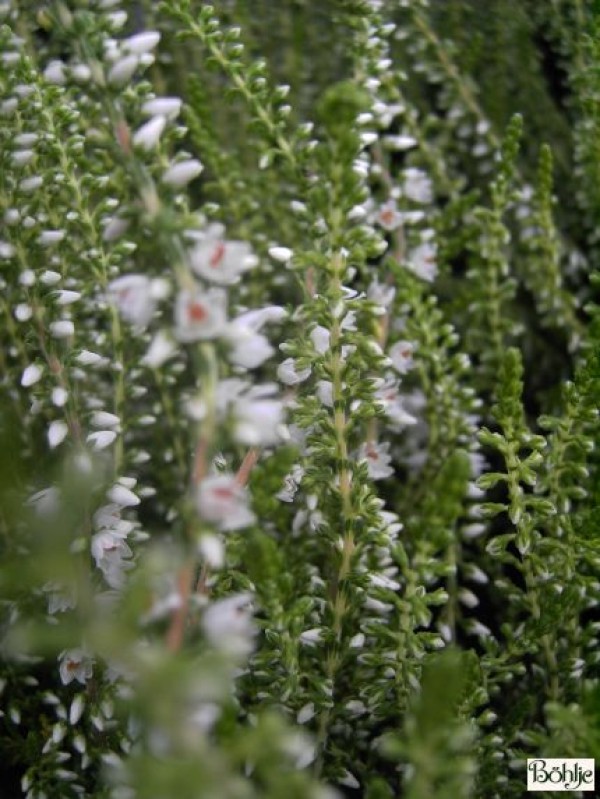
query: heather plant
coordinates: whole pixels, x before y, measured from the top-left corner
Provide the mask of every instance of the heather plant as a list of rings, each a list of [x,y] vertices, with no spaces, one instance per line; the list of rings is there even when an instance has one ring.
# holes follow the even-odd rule
[[[598,11],[592,1],[338,0],[311,2],[57,0],[45,3],[0,0],[0,359],[0,609],[0,776],[6,797],[128,799],[274,799],[520,797],[526,792],[526,758],[600,758],[600,703],[598,639],[600,474],[597,456],[600,341],[597,295]]]

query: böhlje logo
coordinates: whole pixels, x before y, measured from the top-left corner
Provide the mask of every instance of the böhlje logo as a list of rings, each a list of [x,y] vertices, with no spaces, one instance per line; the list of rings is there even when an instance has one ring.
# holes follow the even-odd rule
[[[536,758],[527,760],[527,791],[564,792],[582,792],[595,790],[595,762],[593,758]]]

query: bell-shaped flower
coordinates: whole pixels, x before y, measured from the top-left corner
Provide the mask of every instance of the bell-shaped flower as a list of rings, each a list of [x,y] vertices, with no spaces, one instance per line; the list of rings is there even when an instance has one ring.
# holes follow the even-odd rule
[[[432,283],[437,275],[437,248],[434,242],[424,242],[411,251],[408,258],[408,266],[411,271],[420,278]]]
[[[93,661],[89,654],[82,649],[77,648],[65,651],[60,656],[60,662],[59,671],[61,680],[64,685],[68,685],[75,680],[84,686],[92,676],[93,668]]]
[[[156,301],[153,293],[152,282],[148,277],[140,274],[132,274],[123,276],[112,281],[108,286],[109,297],[119,310],[124,319],[139,329],[144,329],[152,319],[156,306]]]
[[[402,188],[405,197],[415,202],[423,204],[432,202],[433,196],[433,189],[432,182],[424,171],[420,169],[411,167],[404,170],[404,180]]]
[[[190,265],[193,272],[207,281],[224,286],[238,283],[241,274],[256,265],[257,261],[256,257],[252,254],[250,245],[242,241],[228,240],[224,239],[224,227],[218,223],[209,226],[204,236],[189,253]]]
[[[296,364],[293,358],[288,358],[281,363],[277,369],[277,376],[281,382],[287,385],[295,385],[307,380],[311,373],[311,367],[307,367],[304,369],[297,369]]]
[[[390,446],[389,442],[382,443],[366,442],[361,446],[358,455],[358,460],[366,462],[369,476],[372,480],[376,480],[385,479],[393,475],[394,471],[391,465],[391,457],[389,453]]]
[[[246,656],[252,651],[257,630],[252,618],[252,595],[248,593],[241,593],[215,602],[208,606],[204,612],[202,620],[202,629],[210,644],[220,651],[233,656]]]
[[[214,339],[224,334],[227,328],[227,297],[225,292],[221,289],[214,288],[207,291],[196,290],[192,291],[186,289],[179,292],[176,300],[175,311],[175,336],[179,341],[186,342]]]
[[[375,220],[380,227],[387,231],[391,231],[395,230],[402,225],[403,220],[402,215],[397,208],[396,203],[392,198],[383,204],[378,210],[375,217]]]
[[[196,494],[196,506],[199,514],[202,518],[218,527],[222,531],[236,530],[254,524],[255,516],[249,506],[249,498],[247,489],[238,483],[234,475],[224,473],[206,477],[201,481]]]
[[[380,385],[375,392],[374,397],[376,403],[381,407],[388,418],[396,428],[403,428],[409,425],[416,424],[417,419],[409,413],[404,407],[402,399],[400,395],[398,382],[396,378],[389,376],[384,380],[380,381]]]
[[[249,446],[261,446],[266,447],[273,446],[280,442],[285,429],[283,425],[283,401],[275,399],[253,399],[249,395],[236,403],[235,410],[235,419],[234,436],[237,442]]]
[[[270,322],[281,321],[286,315],[285,310],[278,306],[269,306],[264,308],[244,313],[232,320],[225,333],[225,337],[231,345],[229,360],[236,365],[248,369],[256,368],[276,352],[267,338],[259,332],[263,325]]]
[[[399,374],[405,374],[411,370],[414,364],[413,357],[415,346],[411,341],[401,340],[392,345],[389,350],[388,354],[393,366]]]

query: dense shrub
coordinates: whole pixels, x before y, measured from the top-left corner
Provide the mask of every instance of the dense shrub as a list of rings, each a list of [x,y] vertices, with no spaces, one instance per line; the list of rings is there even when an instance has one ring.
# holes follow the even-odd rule
[[[137,2],[0,0],[0,173],[1,359],[0,432],[1,785],[6,798],[215,799],[334,797],[433,799],[519,797],[525,794],[527,757],[600,757],[599,623],[594,616],[600,596],[598,426],[599,342],[596,276],[600,261],[600,18],[592,0],[244,0]]]

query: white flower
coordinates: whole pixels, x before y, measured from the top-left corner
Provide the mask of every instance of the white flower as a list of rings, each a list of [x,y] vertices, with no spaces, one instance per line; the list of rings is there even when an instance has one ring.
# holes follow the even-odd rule
[[[293,251],[288,248],[279,246],[276,246],[269,248],[268,253],[271,258],[276,261],[280,263],[286,263],[290,261],[293,256]]]
[[[61,276],[58,272],[51,270],[45,270],[40,277],[41,282],[47,285],[53,285],[61,281]]]
[[[412,136],[404,134],[400,134],[396,135],[385,135],[382,140],[384,147],[391,150],[400,151],[410,149],[418,144],[417,140]]]
[[[118,483],[111,487],[107,494],[109,500],[117,505],[124,507],[130,507],[139,505],[142,500],[128,488]]]
[[[19,189],[24,192],[28,193],[32,193],[43,185],[43,177],[38,175],[23,179],[19,183]]]
[[[202,628],[207,639],[214,647],[228,654],[235,656],[243,656],[248,654],[252,651],[256,628],[252,619],[252,595],[248,593],[241,593],[215,602],[208,606],[204,612],[202,620]]]
[[[412,342],[404,340],[400,340],[391,347],[388,353],[394,367],[399,374],[405,374],[412,369],[414,364],[413,359],[413,355],[415,347]]]
[[[310,338],[316,350],[319,354],[323,354],[328,351],[330,344],[330,332],[324,327],[319,325],[311,330]]]
[[[69,685],[74,679],[84,686],[91,677],[93,670],[93,662],[88,653],[81,649],[71,649],[60,654],[60,662],[59,671],[61,680],[64,685]]]
[[[224,228],[219,224],[212,224],[207,230],[204,236],[190,252],[190,265],[193,272],[208,281],[220,285],[232,285],[238,282],[241,274],[256,265],[256,258],[252,255],[250,244],[240,241],[228,241],[223,238]]]
[[[316,389],[316,394],[322,404],[328,407],[333,407],[333,387],[331,381],[321,380],[317,382]]]
[[[85,699],[83,694],[78,694],[73,700],[70,707],[69,712],[69,723],[73,726],[77,725],[82,716],[85,705]]]
[[[366,442],[361,447],[358,454],[359,461],[364,461],[367,465],[369,477],[373,480],[385,479],[393,475],[394,469],[390,466],[391,462],[391,455],[389,454],[390,442],[380,443]]]
[[[196,497],[196,505],[200,516],[207,521],[215,525],[222,531],[236,530],[254,524],[255,516],[249,507],[249,499],[247,490],[237,482],[234,475],[228,474],[220,474],[204,478],[198,487]]]
[[[87,436],[86,441],[93,446],[96,451],[99,451],[111,445],[115,440],[117,436],[116,432],[109,430],[101,430]]]
[[[311,375],[311,368],[307,367],[301,370],[297,370],[295,362],[293,358],[288,358],[279,365],[277,369],[277,375],[280,381],[287,385],[295,385],[304,381]]]
[[[26,505],[34,509],[39,516],[50,516],[56,514],[60,509],[60,495],[59,491],[56,487],[52,486],[37,492],[27,499]]]
[[[417,419],[405,410],[400,396],[398,383],[396,378],[388,377],[376,391],[374,395],[375,400],[382,408],[390,420],[398,427],[404,427],[408,425],[416,424]]]
[[[76,604],[74,593],[66,590],[59,584],[55,583],[48,583],[43,586],[43,590],[48,593],[48,614],[53,615],[57,613],[64,612],[75,608]]]
[[[285,502],[293,502],[294,498],[304,474],[304,470],[300,465],[296,464],[292,469],[292,470],[284,479],[284,488],[276,494],[276,498]]]
[[[222,540],[216,534],[206,533],[202,535],[198,544],[198,550],[201,557],[208,566],[214,570],[222,568],[225,562],[225,549]]]
[[[56,303],[62,306],[66,305],[71,304],[77,301],[81,298],[81,293],[76,291],[68,290],[61,290],[56,292]]]
[[[15,317],[18,321],[23,322],[27,321],[32,318],[33,314],[33,310],[29,304],[25,303],[20,303],[15,307],[14,312]]]
[[[47,436],[50,448],[54,449],[56,447],[64,440],[68,433],[68,425],[63,421],[58,421],[58,420],[51,423],[48,429]]]
[[[106,581],[111,588],[118,589],[123,587],[125,580],[125,572],[134,566],[130,560],[132,552],[121,533],[117,530],[112,530],[107,528],[97,533],[92,537],[91,546],[91,551],[97,567],[101,570]]]
[[[248,329],[242,329],[237,330],[235,337],[232,334],[231,328],[228,332],[228,337],[232,346],[229,354],[229,358],[232,363],[238,366],[248,369],[256,368],[273,355],[275,351],[268,340],[264,335],[254,333]]]
[[[157,146],[166,125],[167,119],[163,116],[155,116],[145,123],[137,130],[133,136],[132,141],[135,146],[147,151],[153,149]]]
[[[199,160],[195,159],[187,159],[189,160],[180,161],[170,166],[162,176],[162,182],[173,187],[181,187],[186,185],[200,174],[203,170],[203,166]]]
[[[225,336],[231,346],[229,357],[232,363],[247,369],[256,368],[274,354],[274,350],[266,337],[258,332],[264,324],[282,320],[286,315],[285,310],[278,306],[269,306],[264,308],[244,313],[234,319],[230,324],[225,332]]]
[[[300,642],[313,647],[317,643],[321,641],[322,635],[322,630],[319,628],[313,628],[308,630],[307,630],[300,634]]]
[[[281,433],[283,422],[283,404],[281,400],[269,399],[253,399],[249,396],[238,400],[235,406],[234,416],[235,420],[234,435],[237,442],[248,446],[261,446],[266,447],[273,446],[281,441]]]
[[[82,350],[75,358],[76,361],[83,366],[94,366],[107,363],[107,359],[99,354],[88,350]]]
[[[68,338],[74,335],[75,330],[74,323],[70,320],[57,320],[59,321],[52,322],[49,327],[50,334],[56,339]]]
[[[63,407],[66,403],[68,399],[68,394],[67,390],[62,387],[54,387],[51,395],[52,403],[57,407]]]
[[[433,196],[433,189],[431,181],[423,170],[416,168],[406,168],[404,172],[403,192],[406,197],[416,202],[424,204],[432,202]]]
[[[428,242],[424,242],[409,253],[408,263],[409,269],[420,278],[429,282],[433,282],[437,274],[437,248],[435,243]]]
[[[142,329],[146,327],[152,318],[156,307],[156,302],[152,290],[152,281],[144,275],[138,274],[131,274],[115,279],[108,284],[109,299],[116,305],[124,319],[136,327]]]
[[[8,242],[0,241],[0,259],[6,260],[12,258],[15,253],[15,249],[13,245]]]
[[[33,150],[26,149],[24,150],[18,150],[13,153],[11,157],[12,164],[18,167],[25,165],[31,161],[35,154]]]
[[[298,712],[296,718],[298,724],[304,724],[314,717],[316,713],[314,703],[311,702],[304,705]]]
[[[122,49],[126,52],[138,55],[151,51],[158,45],[161,37],[159,32],[153,31],[147,31],[130,36],[121,42]]]
[[[66,83],[65,66],[64,62],[60,60],[51,60],[44,70],[43,74],[44,78],[47,82],[59,85],[63,85]]]
[[[35,384],[41,379],[42,375],[42,369],[35,364],[30,364],[23,372],[21,378],[21,385],[24,387],[29,387]]]
[[[123,86],[128,82],[135,72],[139,64],[139,59],[137,55],[133,54],[129,54],[114,63],[108,73],[108,82],[114,86]]]
[[[97,411],[92,414],[91,421],[92,426],[99,428],[116,428],[120,423],[120,419],[117,415],[104,411]]]
[[[62,230],[44,230],[38,237],[38,242],[44,247],[49,247],[53,244],[57,244],[58,242],[63,240],[66,235],[66,231]]]
[[[396,291],[395,287],[384,284],[380,284],[376,279],[369,286],[367,294],[368,298],[385,309],[389,309],[393,303]]]
[[[161,330],[154,336],[146,353],[141,360],[141,363],[152,368],[158,368],[176,353],[177,349],[175,343],[165,331]]]
[[[200,290],[195,291],[181,290],[177,296],[175,308],[175,335],[178,340],[185,342],[213,339],[223,334],[227,324],[226,308],[227,298],[226,293],[220,289],[213,288],[205,292]]]
[[[117,214],[113,216],[106,218],[102,221],[104,228],[102,235],[103,240],[109,242],[116,240],[128,229],[130,223],[129,220]]]
[[[182,105],[182,100],[176,97],[160,97],[145,101],[141,109],[143,114],[147,116],[164,116],[170,119],[176,118],[180,113]]]
[[[401,214],[397,209],[396,202],[392,199],[390,199],[380,207],[376,215],[375,220],[385,231],[392,231],[401,226],[403,220]]]

